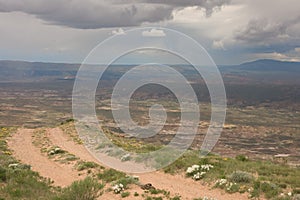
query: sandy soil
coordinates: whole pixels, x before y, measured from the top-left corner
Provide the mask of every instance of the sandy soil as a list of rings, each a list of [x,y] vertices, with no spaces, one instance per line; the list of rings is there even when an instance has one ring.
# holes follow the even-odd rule
[[[12,135],[8,142],[9,148],[13,150],[14,156],[22,162],[31,165],[33,170],[39,172],[41,176],[49,178],[53,180],[55,185],[62,186],[66,186],[72,183],[72,182],[83,178],[83,176],[78,176],[78,172],[72,168],[72,166],[61,164],[49,159],[46,155],[41,154],[40,149],[36,147],[32,144],[32,135],[35,131],[31,129],[19,129],[16,134]],[[173,175],[166,174],[158,171],[153,173],[138,174],[141,184],[151,183],[156,188],[170,191],[171,195],[178,195],[187,200],[206,196],[221,200],[241,199],[239,200],[248,199],[246,194],[230,194],[226,193],[222,190],[216,189],[211,189],[211,187],[203,184],[204,183],[193,181],[195,180],[185,178],[183,174]],[[46,134],[52,143],[77,156],[82,160],[98,162],[98,160],[91,155],[85,148],[84,146],[76,143],[66,134],[59,128],[55,128],[51,129],[48,129]],[[132,194],[127,198],[122,198],[125,199],[134,199],[138,200],[143,198],[140,197],[134,197],[133,194],[136,190],[140,195],[142,191],[138,186],[134,186],[128,191]],[[101,197],[101,199],[122,199],[120,196],[117,196],[111,193],[105,193]]]
[[[39,172],[41,176],[48,178],[54,181],[54,185],[61,186],[65,186],[70,185],[73,181],[78,180],[82,177],[77,176],[77,172],[70,167],[70,166],[51,161],[46,156],[42,155],[40,149],[36,147],[32,144],[32,135],[34,131],[33,129],[19,129],[17,133],[12,136],[8,141],[8,145],[10,149],[14,151],[14,156],[23,163],[28,164],[32,166],[32,170]]]

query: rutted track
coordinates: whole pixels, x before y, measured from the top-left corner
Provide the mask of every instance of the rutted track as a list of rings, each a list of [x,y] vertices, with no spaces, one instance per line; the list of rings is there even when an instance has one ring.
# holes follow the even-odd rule
[[[54,185],[62,186],[66,186],[71,184],[74,180],[78,180],[81,178],[77,174],[77,172],[67,165],[62,164],[49,160],[46,156],[42,155],[40,149],[34,146],[32,142],[32,135],[35,131],[32,129],[19,129],[16,134],[13,135],[8,141],[8,145],[10,149],[14,151],[14,156],[22,162],[28,164],[32,166],[32,170],[39,172],[41,176],[48,178],[54,181]]]
[[[34,146],[32,142],[32,135],[34,134],[34,130],[30,129],[19,129],[16,134],[12,135],[8,142],[9,148],[13,150],[14,156],[22,162],[31,165],[33,170],[39,172],[42,176],[47,177],[53,180],[55,185],[66,186],[77,180],[84,178],[84,176],[79,176],[76,170],[69,165],[61,164],[49,159],[49,158],[41,153],[40,149]],[[184,199],[192,199],[205,196],[223,200],[236,199],[248,199],[246,194],[228,194],[221,190],[217,189],[212,190],[209,186],[202,185],[201,182],[195,182],[194,180],[185,178],[183,174],[171,175],[160,172],[151,172],[153,173],[139,174],[141,184],[152,183],[157,188],[170,191],[171,195],[180,195]],[[79,157],[80,159],[88,161],[98,162],[85,148],[84,146],[76,143],[66,134],[59,128],[46,129],[46,135],[54,145],[56,145],[69,152]],[[112,194],[105,194],[99,198],[103,199],[110,198]],[[119,196],[112,195],[118,200]],[[138,199],[131,196],[131,198]]]

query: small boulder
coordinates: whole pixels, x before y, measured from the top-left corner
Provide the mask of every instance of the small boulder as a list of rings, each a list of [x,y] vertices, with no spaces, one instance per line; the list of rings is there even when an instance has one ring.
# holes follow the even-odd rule
[[[147,183],[147,184],[141,186],[141,189],[146,190],[148,190],[155,189],[154,185],[153,187],[151,183]]]

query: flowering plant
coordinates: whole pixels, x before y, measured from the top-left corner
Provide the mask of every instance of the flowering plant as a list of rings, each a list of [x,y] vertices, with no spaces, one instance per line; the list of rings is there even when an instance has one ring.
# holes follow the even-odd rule
[[[200,165],[202,166],[196,165],[192,165],[192,166],[187,168],[186,172],[187,176],[189,176],[193,178],[194,180],[198,180],[202,179],[207,172],[214,167],[212,166],[214,165],[206,164],[204,165]]]
[[[123,184],[119,183],[121,184],[117,184],[112,187],[112,191],[113,190],[115,194],[117,194],[124,190],[124,188]]]

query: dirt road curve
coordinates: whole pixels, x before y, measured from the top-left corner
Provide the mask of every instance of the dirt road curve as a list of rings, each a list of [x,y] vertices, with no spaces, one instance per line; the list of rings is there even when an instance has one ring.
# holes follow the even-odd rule
[[[58,163],[48,159],[46,156],[41,154],[40,150],[32,144],[32,135],[34,131],[29,129],[19,129],[18,132],[11,137],[8,142],[9,148],[13,150],[14,156],[22,162],[31,165],[33,170],[38,171],[42,176],[47,177],[53,180],[55,185],[66,186],[70,184],[74,181],[83,178],[78,176],[77,172],[69,166]],[[167,190],[173,195],[178,194],[184,199],[191,199],[205,196],[223,200],[240,199],[238,200],[248,199],[246,194],[228,194],[221,190],[217,189],[212,190],[209,186],[202,185],[201,182],[195,182],[194,180],[185,178],[183,175],[176,175],[174,176],[160,172],[151,172],[153,173],[138,174],[141,183],[152,183],[157,188]],[[81,158],[82,160],[98,162],[85,148],[84,146],[77,144],[59,128],[55,128],[51,129],[48,129],[46,134],[52,143],[73,154]],[[113,197],[116,199],[115,195],[105,193],[100,199],[107,199]],[[137,190],[135,186],[131,192],[132,193]],[[139,199],[133,197],[130,198]]]
[[[78,180],[77,172],[68,166],[64,166],[63,164],[59,164],[50,160],[45,156],[41,154],[40,149],[36,147],[32,144],[32,138],[33,130],[29,129],[19,129],[17,133],[12,136],[8,141],[8,145],[10,149],[14,151],[14,156],[22,162],[28,164],[32,166],[32,170],[39,172],[41,176],[49,178],[54,181],[55,185],[62,186],[66,186],[70,184],[75,180]]]

